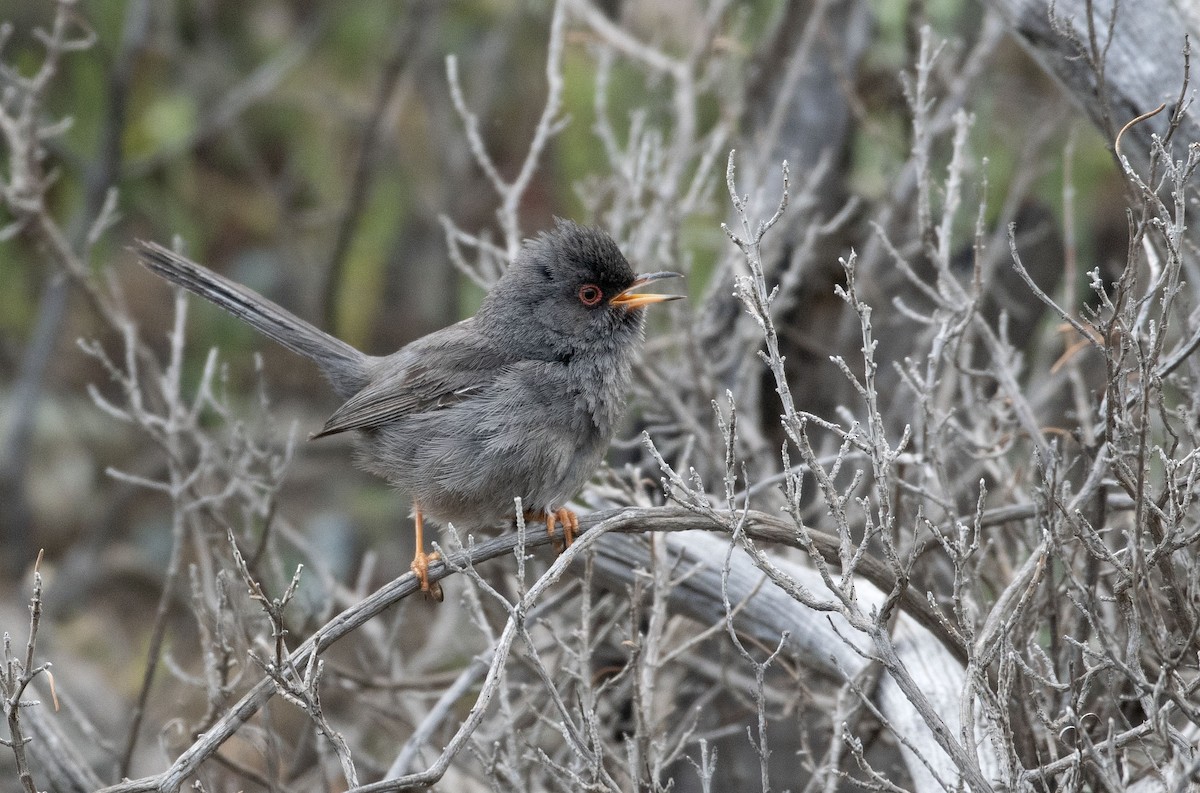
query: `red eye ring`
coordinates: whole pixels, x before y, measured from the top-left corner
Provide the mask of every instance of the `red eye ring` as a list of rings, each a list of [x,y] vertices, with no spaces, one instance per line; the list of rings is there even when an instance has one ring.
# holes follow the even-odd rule
[[[599,303],[603,297],[603,291],[598,287],[591,284],[586,284],[579,288],[578,297],[582,304],[587,307],[593,307]]]

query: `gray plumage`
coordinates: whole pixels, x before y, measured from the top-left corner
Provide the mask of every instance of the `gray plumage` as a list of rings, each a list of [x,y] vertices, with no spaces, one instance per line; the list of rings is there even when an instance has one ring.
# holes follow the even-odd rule
[[[346,400],[314,438],[354,429],[359,435],[359,464],[405,491],[429,518],[475,528],[513,518],[513,498],[520,496],[526,510],[552,513],[578,492],[603,457],[622,412],[634,362],[643,341],[643,306],[675,296],[641,295],[629,300],[629,289],[674,273],[637,277],[613,240],[605,232],[559,220],[554,228],[531,240],[488,294],[475,316],[416,340],[389,356],[367,356],[257,294],[154,243],[139,243],[138,255],[151,270],[229,311],[284,346],[314,361],[340,397]]]

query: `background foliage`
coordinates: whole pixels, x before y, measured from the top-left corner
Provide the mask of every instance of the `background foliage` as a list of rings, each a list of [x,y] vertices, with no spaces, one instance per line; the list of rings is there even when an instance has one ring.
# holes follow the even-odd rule
[[[68,715],[56,729],[29,717],[31,761],[0,752],[0,789],[91,789],[161,772],[263,678],[285,690],[195,776],[206,789],[341,789],[430,767],[483,690],[498,696],[440,772],[454,789],[578,790],[935,789],[941,784],[1122,789],[1147,780],[1183,790],[1194,771],[1196,619],[1193,367],[1171,357],[1192,337],[1195,251],[1184,230],[1191,171],[1131,132],[1128,171],[1114,157],[1115,132],[1144,108],[1117,100],[1081,111],[1005,29],[1011,4],[963,2],[375,2],[44,2],[1,2],[6,113],[34,97],[27,130],[6,129],[0,281],[0,628],[22,638],[33,563],[42,548],[38,660],[51,660]],[[517,240],[549,225],[556,214],[610,228],[639,270],[685,269],[691,301],[653,324],[628,427],[582,501],[601,524],[612,508],[639,507],[643,522],[604,526],[653,538],[604,537],[561,584],[550,554],[518,566],[511,554],[450,579],[442,607],[407,599],[327,652],[321,682],[283,659],[328,620],[407,571],[412,550],[406,503],[351,466],[348,440],[303,441],[337,405],[314,371],[208,305],[183,306],[127,250],[135,238],[168,242],[370,352],[383,353],[470,313]],[[925,705],[909,730],[886,705],[889,680],[903,680],[905,632],[882,599],[890,590],[908,619],[932,599],[932,678],[944,660],[963,699]],[[931,708],[958,726],[978,707],[980,743],[955,725],[963,756],[926,736]],[[686,518],[663,504],[670,499],[725,530],[722,542],[674,537]],[[1058,4],[1108,32],[1136,19],[1085,4]],[[781,161],[790,162],[790,206],[760,240],[754,232],[781,199]],[[828,613],[835,633],[800,648],[801,620]],[[1121,755],[1087,749],[1135,729],[1146,742]],[[1098,48],[1055,28],[1104,84]],[[1143,57],[1181,76],[1182,42]],[[748,196],[743,212],[731,211],[725,157],[736,147],[735,190]],[[1113,607],[1142,570],[1155,589]],[[1141,497],[1175,521],[1156,534]],[[1028,282],[1013,274],[1009,223]],[[1137,644],[1155,631],[1170,635],[1169,648]],[[1072,328],[1030,284],[1082,323]],[[1067,503],[1094,521],[1081,529]]]

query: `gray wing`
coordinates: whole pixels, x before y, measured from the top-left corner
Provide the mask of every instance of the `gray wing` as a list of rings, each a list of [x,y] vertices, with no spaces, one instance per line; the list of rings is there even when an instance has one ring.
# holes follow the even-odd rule
[[[474,333],[471,320],[466,320],[418,339],[391,356],[380,359],[368,385],[349,399],[331,415],[321,430],[310,437],[317,438],[350,430],[370,430],[395,422],[406,415],[434,410],[454,404],[487,388],[511,363],[511,359],[493,342]]]

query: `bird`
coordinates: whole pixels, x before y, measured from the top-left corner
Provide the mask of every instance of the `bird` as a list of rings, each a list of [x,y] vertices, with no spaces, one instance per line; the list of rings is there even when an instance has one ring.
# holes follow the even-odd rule
[[[525,519],[544,521],[552,537],[558,523],[569,546],[578,528],[578,515],[567,506],[598,467],[619,424],[644,336],[645,307],[684,296],[637,291],[662,279],[682,277],[677,272],[636,273],[613,238],[604,230],[556,218],[553,226],[524,241],[513,260],[488,291],[475,315],[416,339],[389,355],[371,356],[325,332],[259,294],[159,244],[138,240],[134,249],[140,261],[154,273],[224,309],[279,344],[314,362],[342,402],[312,439],[353,431],[357,436],[355,460],[360,467],[381,477],[411,499],[416,554],[410,566],[426,596],[442,600],[441,586],[428,580],[429,565],[439,557],[424,548],[424,522],[482,528],[515,519],[515,498],[520,497]]]

